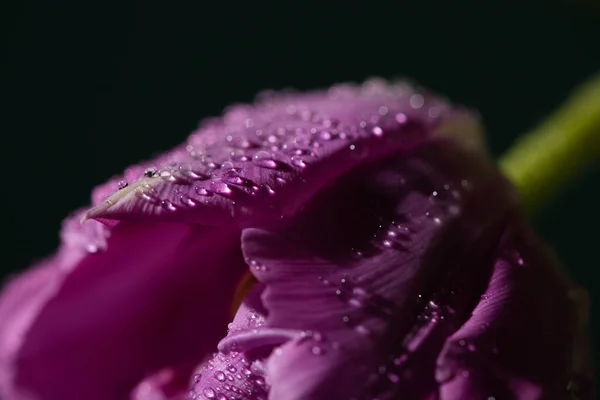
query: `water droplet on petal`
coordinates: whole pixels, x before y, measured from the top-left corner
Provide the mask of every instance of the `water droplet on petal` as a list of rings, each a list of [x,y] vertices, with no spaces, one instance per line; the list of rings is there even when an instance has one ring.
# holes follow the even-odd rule
[[[410,100],[410,104],[412,108],[418,109],[424,106],[424,97],[420,94],[415,94],[411,96]]]
[[[162,200],[161,203],[162,208],[167,209],[165,210],[170,211],[172,212],[177,211],[177,208],[171,201],[167,200]]]
[[[370,333],[369,329],[367,328],[363,325],[358,325],[355,327],[355,331],[360,334],[363,335],[369,335]]]
[[[180,202],[185,205],[190,207],[194,207],[197,205],[196,201],[195,201],[189,197],[184,195],[181,195],[180,198]]]
[[[273,159],[271,153],[268,152],[263,150],[259,150],[261,151],[256,152],[253,158],[254,161],[267,160]]]
[[[216,394],[214,390],[211,388],[205,388],[203,392],[203,394],[206,398],[211,399],[215,398]]]
[[[221,164],[221,169],[228,170],[230,170],[234,168],[234,167],[233,163],[229,161],[226,161]]]
[[[291,160],[292,164],[296,166],[301,168],[305,168],[307,165],[303,159],[301,157],[297,156],[292,156],[290,160]]]
[[[268,184],[264,184],[260,186],[269,193],[267,194],[274,195],[275,193],[275,192]]]
[[[213,182],[213,185],[215,189],[215,193],[226,196],[229,196],[232,192],[231,188],[225,183],[223,182]]]
[[[381,127],[377,126],[375,126],[374,128],[373,126],[372,133],[376,136],[381,136],[383,135],[383,131]]]
[[[176,177],[169,171],[167,170],[163,170],[159,172],[159,177],[164,180],[169,182],[173,182],[176,181]]]
[[[213,193],[204,188],[200,187],[199,187],[197,188],[196,189],[196,193],[201,196],[208,197],[213,195]]]
[[[400,124],[402,124],[406,123],[408,118],[407,118],[406,114],[402,113],[397,113],[395,117],[396,121]]]
[[[225,381],[226,378],[224,373],[221,371],[216,371],[214,375],[214,376],[217,380],[221,382]]]
[[[120,190],[128,186],[128,182],[124,180],[121,180],[117,182],[117,186],[119,190]]]

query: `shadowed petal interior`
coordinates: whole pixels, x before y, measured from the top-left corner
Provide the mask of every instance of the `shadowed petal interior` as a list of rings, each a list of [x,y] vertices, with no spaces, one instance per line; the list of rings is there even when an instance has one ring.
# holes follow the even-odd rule
[[[241,256],[238,229],[224,227],[217,229],[177,223],[150,223],[122,222],[110,230],[104,247],[93,241],[85,242],[86,229],[105,229],[98,222],[90,221],[81,226],[77,223],[68,222],[65,229],[81,229],[63,234],[63,245],[58,255],[10,283],[0,301],[0,315],[6,316],[0,329],[0,352],[5,358],[0,361],[0,372],[3,394],[8,398],[15,398],[16,393],[31,393],[42,398],[68,400],[85,398],[91,400],[128,399],[131,391],[141,380],[165,368],[177,368],[187,363],[197,363],[214,349],[222,336],[229,317],[230,302],[237,282],[247,268]]]

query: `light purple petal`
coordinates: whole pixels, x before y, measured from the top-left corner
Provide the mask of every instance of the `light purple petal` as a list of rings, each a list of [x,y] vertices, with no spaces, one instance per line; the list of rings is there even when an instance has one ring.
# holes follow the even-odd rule
[[[230,304],[238,278],[246,268],[239,249],[239,231],[225,227],[217,229],[174,223],[120,223],[110,230],[94,220],[79,226],[80,214],[67,221],[63,234],[63,244],[57,255],[8,284],[0,300],[0,393],[8,400],[28,399],[27,394],[45,399],[128,399],[131,391],[141,380],[165,368],[180,368],[199,361],[214,349],[227,323]]]
[[[335,87],[327,91],[304,94],[281,94],[265,96],[254,105],[235,106],[225,113],[223,118],[205,121],[199,130],[191,135],[185,144],[147,164],[129,168],[122,179],[130,184],[118,191],[116,180],[97,190],[94,196],[96,207],[89,212],[88,218],[128,219],[151,218],[194,221],[207,225],[220,225],[233,218],[244,226],[253,221],[292,215],[314,194],[330,181],[356,166],[414,147],[434,137],[452,136],[464,146],[480,147],[479,124],[471,114],[456,108],[426,92],[402,84],[390,85],[376,80],[359,87],[347,85]],[[117,191],[108,198],[104,199],[107,194]]]

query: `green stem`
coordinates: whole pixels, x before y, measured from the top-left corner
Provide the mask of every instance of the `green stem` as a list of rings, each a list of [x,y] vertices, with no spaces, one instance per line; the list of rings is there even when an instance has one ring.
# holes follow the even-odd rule
[[[600,74],[598,74],[575,90],[563,105],[538,126],[518,139],[515,145],[504,154],[499,161],[500,167],[517,188],[528,211],[533,212],[544,204],[543,203],[557,193],[594,163],[600,160]]]

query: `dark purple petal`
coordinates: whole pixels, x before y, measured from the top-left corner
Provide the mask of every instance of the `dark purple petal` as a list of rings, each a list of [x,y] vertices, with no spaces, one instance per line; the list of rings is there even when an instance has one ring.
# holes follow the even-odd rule
[[[98,189],[94,195],[96,207],[89,212],[88,218],[137,219],[156,218],[199,222],[205,225],[220,225],[233,218],[243,225],[265,218],[272,219],[292,215],[314,194],[330,181],[356,166],[414,147],[434,137],[452,136],[464,146],[479,147],[479,125],[473,116],[425,92],[418,91],[407,85],[389,85],[377,80],[358,87],[347,85],[309,94],[281,94],[263,98],[254,105],[234,106],[221,119],[205,121],[200,129],[189,137],[186,143],[146,165],[135,166],[126,171],[124,177]]]
[[[580,330],[578,310],[580,306],[574,297],[581,291],[567,282],[555,258],[533,234],[528,226],[512,224],[501,244],[487,287],[468,321],[448,339],[438,360],[436,376],[441,385],[440,400],[458,400],[466,398],[485,398],[526,400],[562,398],[593,399],[589,350],[586,341],[579,341],[580,334],[587,335],[587,329]]]
[[[266,287],[262,298],[268,311],[265,328],[298,330],[302,335],[285,343],[267,361],[267,379],[271,384],[271,399],[394,399],[400,396],[416,400],[438,397],[440,366],[435,366],[447,339],[467,325],[494,271],[494,262],[500,240],[511,220],[519,220],[512,190],[485,159],[447,143],[432,144],[411,152],[410,157],[395,157],[359,168],[321,193],[293,219],[281,222],[278,227],[248,228],[243,231],[242,246],[254,274]],[[543,281],[553,282],[551,266],[545,260],[540,266],[540,287],[534,281],[529,288],[518,283],[521,290],[557,298],[554,302],[540,299],[540,304],[561,304],[567,290],[559,284],[544,286]],[[573,305],[565,305],[552,314],[534,315],[516,321],[513,327],[519,331],[534,330],[537,323],[547,327],[570,321],[574,313]],[[568,368],[571,362],[561,356],[569,354],[573,333],[565,333],[540,344],[546,353],[530,353],[539,357],[536,365],[561,352],[554,364]],[[480,380],[481,392],[463,384],[456,388],[442,388],[441,394],[450,398],[475,398],[496,388],[491,381]],[[537,377],[547,391],[554,386],[555,371],[540,370]],[[518,383],[526,388],[534,376],[518,374],[518,357],[505,367],[523,380]],[[460,373],[451,366],[446,371]]]
[[[128,399],[131,391],[141,380],[167,368],[182,371],[197,363],[214,349],[227,323],[230,304],[238,278],[246,268],[239,249],[239,231],[227,228],[216,229],[177,223],[144,223],[122,222],[110,230],[94,220],[79,226],[80,214],[67,222],[63,234],[63,244],[57,255],[8,284],[0,300],[0,391],[6,399],[37,398],[66,400],[75,399]],[[164,387],[174,391],[176,382],[163,381]],[[188,380],[179,381],[179,388],[187,388]]]

